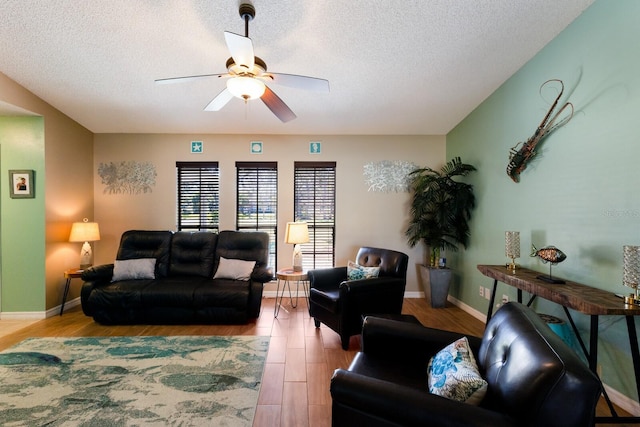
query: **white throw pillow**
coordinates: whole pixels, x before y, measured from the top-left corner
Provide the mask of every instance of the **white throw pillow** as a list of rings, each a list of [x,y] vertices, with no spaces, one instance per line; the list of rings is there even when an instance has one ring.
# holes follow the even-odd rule
[[[155,279],[155,270],[156,258],[141,258],[139,259],[119,260],[115,260],[112,279],[112,282],[120,280],[145,279]]]
[[[216,279],[227,279],[247,281],[249,280],[255,266],[256,262],[237,259],[228,259],[220,256],[218,267],[213,278]]]
[[[428,382],[429,392],[443,397],[477,406],[485,396],[488,384],[480,375],[474,356],[470,349],[467,338],[463,337],[449,345],[439,352],[429,361],[428,372]]]

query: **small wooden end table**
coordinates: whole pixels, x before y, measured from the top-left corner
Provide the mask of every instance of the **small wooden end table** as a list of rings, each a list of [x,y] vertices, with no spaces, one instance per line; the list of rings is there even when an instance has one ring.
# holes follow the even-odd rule
[[[64,307],[68,294],[70,286],[71,280],[75,278],[80,278],[84,270],[77,268],[73,268],[65,271],[64,274],[66,281],[60,312],[60,317],[63,313]]]
[[[308,280],[307,273],[303,271],[297,272],[290,268],[286,268],[276,272],[277,283],[275,307],[274,308],[274,317],[277,318],[284,296],[285,288],[289,288],[289,297],[292,308],[296,308],[298,303],[299,291],[300,284],[302,283],[304,295],[308,299]],[[292,296],[291,287],[291,282],[296,282],[296,293],[295,304]],[[282,290],[280,293],[280,284],[282,280]],[[278,296],[279,292],[281,296]]]

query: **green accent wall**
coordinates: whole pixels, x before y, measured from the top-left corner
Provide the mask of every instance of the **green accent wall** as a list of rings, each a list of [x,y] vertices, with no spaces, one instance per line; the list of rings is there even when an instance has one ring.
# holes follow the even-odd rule
[[[471,242],[469,249],[448,256],[457,272],[451,295],[484,314],[489,301],[479,296],[479,286],[492,287],[493,281],[477,272],[476,264],[504,264],[507,260],[504,254],[504,231],[521,231],[521,258],[516,261],[527,268],[548,273],[549,265],[529,256],[532,243],[539,248],[552,244],[568,254],[566,261],[553,267],[554,275],[620,294],[630,292],[622,284],[622,245],[640,245],[640,24],[640,2],[633,0],[597,1],[450,132],[447,136],[447,158],[458,156],[477,167],[479,171],[467,179],[475,185],[478,205],[473,217]],[[520,183],[514,183],[506,174],[509,149],[532,136],[551,105],[556,93],[540,92],[541,84],[550,79],[562,79],[566,88],[561,102],[571,101],[576,109],[572,120],[543,141],[536,156],[522,174]],[[600,337],[599,356],[604,383],[637,401],[625,321],[622,317],[601,316],[599,324]],[[540,299],[533,304],[537,310],[564,318],[563,311],[556,305]],[[574,314],[583,338],[588,338],[588,316]],[[515,289],[502,284],[498,289],[498,300],[504,294],[515,300]]]
[[[0,117],[0,292],[0,307],[2,312],[43,312],[45,308],[45,257],[44,136],[44,119],[40,117]],[[35,170],[35,199],[11,199],[9,192],[9,170]]]

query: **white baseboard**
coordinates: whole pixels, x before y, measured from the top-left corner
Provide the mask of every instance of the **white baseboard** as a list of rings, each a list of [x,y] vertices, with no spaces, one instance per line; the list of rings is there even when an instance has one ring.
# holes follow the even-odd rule
[[[450,302],[475,318],[486,324],[487,316],[483,313],[479,311],[457,299],[451,296],[448,296],[448,301]]]
[[[0,315],[0,319],[5,320],[41,320],[46,318],[46,312],[2,312]]]
[[[420,292],[414,291],[407,292],[405,291],[404,297],[407,298],[423,298],[425,297],[424,292]]]
[[[616,405],[632,415],[633,416],[640,416],[640,403],[637,402],[629,397],[625,395],[605,384],[603,385],[611,401]]]
[[[65,312],[69,309],[81,305],[81,301],[80,297],[75,298],[75,299],[68,301],[65,302],[64,311]],[[48,310],[47,309],[46,316],[47,318],[52,317],[58,315],[60,315],[60,305],[57,306],[52,308]]]
[[[404,297],[405,298],[424,298],[424,294],[425,293],[421,292],[411,291],[413,292],[405,292]],[[263,297],[266,298],[276,298],[276,291],[263,291]],[[305,295],[303,291],[301,290],[299,295],[300,297],[304,297]],[[288,298],[288,293],[286,293],[284,298]],[[295,293],[292,293],[294,296],[295,297]]]
[[[263,291],[263,298],[276,298],[277,294],[277,292],[275,291]]]
[[[43,312],[0,312],[0,319],[7,320],[40,320],[52,317],[60,314],[60,305],[56,306]],[[65,303],[65,312],[69,309],[80,305],[81,301],[79,297]]]

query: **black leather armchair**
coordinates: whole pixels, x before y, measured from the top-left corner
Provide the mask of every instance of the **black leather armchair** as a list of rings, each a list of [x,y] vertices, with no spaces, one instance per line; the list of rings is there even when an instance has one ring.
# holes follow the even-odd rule
[[[584,427],[593,425],[596,405],[601,392],[601,383],[578,356],[529,308],[521,304],[507,302],[492,318],[486,328],[483,338],[467,337],[483,378],[488,382],[487,394],[478,407],[428,393],[427,383],[427,361],[440,350],[464,335],[381,318],[367,317],[362,331],[362,351],[357,354],[348,370],[336,370],[331,381],[332,426],[411,426],[562,427]]]
[[[402,307],[406,282],[406,275],[408,264],[408,256],[403,253],[391,250],[368,247],[363,247],[358,250],[355,262],[359,265],[369,267],[380,267],[379,276],[375,278],[347,281],[347,267],[312,270],[308,272],[310,286],[309,303],[310,314],[314,319],[316,328],[323,323],[340,335],[342,348],[348,350],[350,337],[360,333],[362,328],[362,316],[369,314],[400,314]]]

